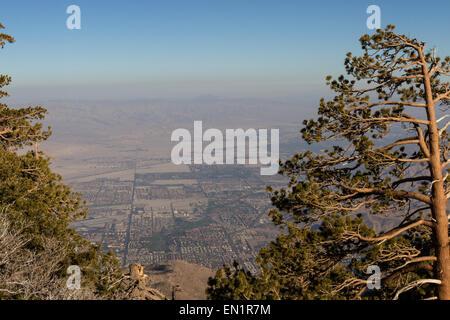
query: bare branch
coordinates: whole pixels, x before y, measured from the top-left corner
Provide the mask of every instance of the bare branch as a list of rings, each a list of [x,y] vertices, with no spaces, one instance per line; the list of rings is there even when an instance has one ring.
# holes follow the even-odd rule
[[[418,286],[420,286],[427,283],[437,284],[441,284],[441,280],[435,279],[419,279],[421,280],[414,281],[409,284],[403,288],[397,291],[397,292],[395,295],[393,300],[398,300],[399,296],[404,292],[408,291]]]
[[[443,132],[446,131],[447,127],[450,125],[450,121],[448,121],[444,126],[444,127],[439,130],[439,135],[442,135]]]
[[[413,117],[385,117],[381,118],[377,118],[363,119],[359,118],[355,121],[362,122],[405,122],[409,123],[422,124],[429,125],[430,121],[427,120],[417,119]]]
[[[430,197],[423,194],[418,193],[414,192],[399,190],[389,190],[394,196],[418,200],[424,202],[431,205],[431,201]],[[382,195],[386,194],[387,190],[372,188],[361,188],[348,186],[344,184],[340,183],[339,186],[348,190],[355,191],[365,194],[375,194]]]
[[[450,96],[450,91],[448,91],[442,94],[437,96],[433,101],[433,103],[435,103],[443,99],[449,98]]]
[[[401,179],[394,182],[393,182],[391,186],[394,188],[403,183],[419,181],[431,181],[431,176],[416,176],[418,177],[413,177]]]
[[[449,114],[447,114],[443,116],[436,121],[436,123],[438,123],[446,118],[450,116]]]
[[[391,239],[404,232],[408,230],[421,225],[425,225],[430,227],[434,227],[434,226],[433,222],[422,219],[417,221],[416,221],[404,226],[401,226],[393,229],[387,232],[380,236],[372,238],[362,236],[358,233],[349,231],[345,234],[352,237],[355,237],[363,241],[370,242],[376,242]]]
[[[409,102],[399,101],[381,101],[379,102],[371,103],[364,106],[349,108],[348,110],[352,111],[354,110],[358,110],[375,107],[375,106],[386,105],[398,105],[416,107],[421,107],[425,108],[427,104]]]

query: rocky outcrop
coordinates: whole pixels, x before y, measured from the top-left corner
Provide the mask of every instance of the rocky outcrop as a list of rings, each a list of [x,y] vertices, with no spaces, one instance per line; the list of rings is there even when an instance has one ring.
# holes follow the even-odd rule
[[[124,284],[126,294],[126,298],[132,300],[167,300],[166,296],[156,289],[152,288],[149,277],[144,273],[144,269],[141,265],[136,263],[132,263],[129,267],[129,272],[123,281],[123,286]]]
[[[202,300],[206,299],[205,291],[207,287],[208,278],[214,276],[214,271],[201,265],[193,264],[179,260],[173,260],[160,264],[146,266],[147,273],[150,279],[152,287],[157,289],[168,297],[168,299],[183,300]]]

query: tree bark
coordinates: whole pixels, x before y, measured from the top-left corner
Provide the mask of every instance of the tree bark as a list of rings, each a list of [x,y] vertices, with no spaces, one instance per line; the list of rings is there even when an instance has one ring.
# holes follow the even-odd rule
[[[436,221],[436,225],[434,229],[434,236],[437,261],[436,266],[436,278],[442,281],[438,288],[438,296],[440,300],[450,300],[450,255],[449,244],[448,221],[446,210],[446,204],[447,200],[445,195],[439,144],[440,140],[440,135],[437,126],[434,103],[429,72],[423,55],[423,51],[419,49],[420,58],[423,63],[424,87],[426,95],[427,113],[427,117],[430,122],[428,126],[429,130],[430,155],[429,168],[432,179],[433,180],[431,194],[432,194],[431,201],[432,199],[431,209],[433,217]]]

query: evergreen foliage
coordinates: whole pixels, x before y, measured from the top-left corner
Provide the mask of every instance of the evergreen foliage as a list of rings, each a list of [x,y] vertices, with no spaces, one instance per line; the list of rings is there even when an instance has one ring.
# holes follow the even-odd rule
[[[334,80],[330,75],[325,79],[335,95],[330,101],[321,98],[317,119],[305,120],[301,131],[303,139],[310,144],[319,143],[328,147],[319,154],[307,151],[281,163],[280,173],[290,178],[288,186],[279,190],[269,188],[275,208],[270,214],[274,222],[286,231],[267,247],[261,250],[256,260],[261,270],[256,276],[246,272],[236,263],[233,267],[225,266],[209,281],[208,296],[212,299],[420,299],[450,299],[450,259],[447,202],[449,195],[449,138],[447,128],[450,122],[441,124],[448,115],[438,118],[440,112],[448,111],[450,100],[450,84],[444,80],[449,76],[450,57],[442,59],[426,48],[426,43],[394,32],[395,27],[390,25],[372,35],[365,35],[360,39],[363,55],[358,57],[348,52],[345,62],[347,77],[343,75]],[[370,266],[378,266],[381,271],[381,290],[368,290],[366,269]],[[375,231],[366,224],[370,216],[386,225],[395,224],[394,228]]]
[[[0,271],[0,299],[54,299],[77,298],[112,298],[120,288],[117,281],[122,275],[119,265],[112,252],[106,254],[102,252],[101,247],[90,243],[69,226],[74,220],[86,217],[87,211],[79,194],[72,192],[70,188],[61,182],[61,176],[51,171],[49,160],[43,152],[38,150],[38,144],[48,139],[51,133],[50,128],[44,129],[39,121],[44,119],[47,110],[39,106],[16,109],[10,108],[5,103],[0,103]],[[82,291],[76,293],[66,290],[67,268],[71,265],[78,265],[82,272]],[[3,88],[11,82],[11,77],[0,74],[0,99],[9,95]],[[0,44],[2,48],[7,44],[15,41],[13,37],[3,33],[0,36]]]

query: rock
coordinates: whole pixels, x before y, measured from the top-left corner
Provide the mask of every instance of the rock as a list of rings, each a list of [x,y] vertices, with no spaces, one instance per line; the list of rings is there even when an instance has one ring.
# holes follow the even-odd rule
[[[141,265],[136,263],[132,263],[129,267],[129,272],[123,281],[123,284],[125,288],[126,295],[126,299],[135,300],[167,300],[166,296],[156,289],[150,287],[150,282],[148,276],[144,273],[144,269]]]
[[[157,289],[170,299],[175,295],[175,300],[202,300],[206,299],[205,290],[206,292],[208,278],[215,275],[214,271],[201,265],[193,264],[179,260],[172,260],[164,263],[146,266],[147,273],[149,277],[152,287]]]

